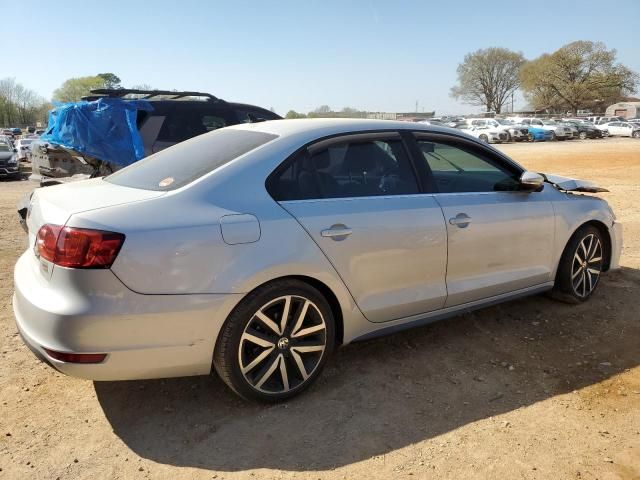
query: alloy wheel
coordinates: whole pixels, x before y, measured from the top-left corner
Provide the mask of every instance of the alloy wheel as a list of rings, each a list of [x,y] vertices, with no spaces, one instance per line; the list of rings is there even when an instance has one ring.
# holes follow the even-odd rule
[[[573,259],[571,271],[571,281],[575,294],[582,298],[587,297],[595,288],[602,270],[603,262],[603,253],[602,244],[599,238],[591,232],[579,242]]]
[[[268,394],[282,394],[297,388],[306,382],[321,362],[327,346],[327,327],[321,311],[316,304],[307,298],[296,295],[287,295],[271,300],[255,312],[243,331],[238,349],[238,359],[240,370],[248,384],[260,392]]]

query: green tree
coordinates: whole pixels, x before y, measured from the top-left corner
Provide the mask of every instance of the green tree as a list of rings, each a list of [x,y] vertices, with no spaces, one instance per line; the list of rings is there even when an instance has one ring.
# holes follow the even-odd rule
[[[302,113],[299,113],[293,110],[289,110],[285,116],[286,119],[291,119],[306,118],[306,115]]]
[[[97,76],[103,79],[104,83],[104,88],[114,89],[121,88],[121,79],[116,75],[112,73],[101,73],[97,75]]]
[[[494,47],[486,49],[481,49],[466,55],[463,61],[457,68],[458,84],[451,88],[450,94],[454,99],[459,99],[468,104],[486,107],[487,111],[494,111],[499,114],[503,107],[519,87],[520,80],[519,75],[520,69],[525,62],[522,53],[511,51],[507,49]]]
[[[603,42],[577,41],[564,46],[550,54],[544,54],[538,58],[529,62],[522,68],[521,75],[522,88],[527,99],[535,108],[546,108],[557,111],[571,110],[575,114],[578,109],[594,108],[598,105],[614,103],[623,97],[636,92],[639,79],[638,74],[616,61],[616,50],[607,50]]]
[[[84,77],[71,78],[65,81],[53,94],[53,101],[70,102],[78,101],[83,97],[89,95],[91,90],[105,87],[105,82],[103,78],[99,76],[88,76]]]

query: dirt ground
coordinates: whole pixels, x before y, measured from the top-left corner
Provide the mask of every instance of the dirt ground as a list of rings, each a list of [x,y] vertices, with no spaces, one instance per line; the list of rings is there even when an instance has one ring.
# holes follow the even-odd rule
[[[215,376],[149,381],[97,383],[66,377],[38,362],[17,336],[11,305],[13,265],[26,243],[15,216],[15,205],[20,195],[30,189],[29,182],[0,182],[0,479],[231,478],[385,479],[394,478],[444,479],[640,479],[640,330],[638,308],[640,285],[640,140],[606,139],[541,144],[511,144],[500,148],[531,169],[595,180],[612,191],[605,195],[624,224],[625,242],[621,271],[606,275],[594,299],[580,306],[563,305],[542,296],[515,301],[396,335],[343,348],[334,356],[320,380],[303,396],[285,404],[267,407],[243,402],[230,393]]]

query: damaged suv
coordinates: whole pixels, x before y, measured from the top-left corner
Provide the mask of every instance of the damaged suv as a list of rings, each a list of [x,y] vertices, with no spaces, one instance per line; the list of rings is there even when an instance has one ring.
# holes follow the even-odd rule
[[[71,112],[62,120],[60,114],[57,119],[65,122],[64,134],[66,142],[52,134],[52,119],[41,141],[35,142],[32,147],[32,158],[33,172],[29,180],[37,181],[43,186],[74,180],[107,175],[126,165],[190,138],[230,125],[280,119],[277,114],[261,107],[239,103],[228,102],[207,93],[127,89],[99,89],[91,91],[92,96],[83,98],[84,102],[72,105],[75,109],[84,108],[102,120],[106,118],[102,111],[119,106],[135,110],[133,117],[119,117],[122,121],[112,121],[114,117],[105,119],[104,129],[111,137],[96,138],[96,123],[93,118],[90,128],[84,115]],[[121,154],[110,157],[106,152],[125,135],[135,137],[129,145],[137,143],[138,147],[132,161],[123,161]],[[81,127],[86,127],[86,135],[74,135]],[[134,125],[128,125],[128,118],[133,118]],[[57,111],[51,113],[55,122]],[[133,151],[124,153],[134,155]],[[113,135],[114,128],[118,133]],[[69,108],[68,104],[61,108]]]

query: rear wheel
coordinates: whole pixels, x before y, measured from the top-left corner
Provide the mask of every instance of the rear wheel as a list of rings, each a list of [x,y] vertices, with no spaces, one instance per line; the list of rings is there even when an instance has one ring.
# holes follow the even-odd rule
[[[582,140],[587,139],[587,133],[583,131],[579,133],[579,138]]]
[[[598,285],[600,276],[604,268],[605,250],[605,244],[599,230],[593,226],[587,225],[579,229],[573,236],[567,245],[560,262],[554,292],[557,298],[574,303],[586,301],[593,293]]]
[[[479,136],[479,140],[481,140],[483,142],[488,143],[489,141],[487,135],[483,134]]]
[[[310,386],[320,373],[335,344],[335,326],[331,309],[324,297],[315,289],[307,284],[296,280],[279,280],[261,287],[247,296],[228,318],[219,335],[214,356],[214,368],[229,387],[244,398],[267,402],[277,402],[294,396]]]
[[[633,137],[636,138],[640,138],[640,131],[637,131],[633,132]]]
[[[551,135],[550,140],[553,141],[557,140],[558,139],[555,133],[556,132],[551,132]]]

